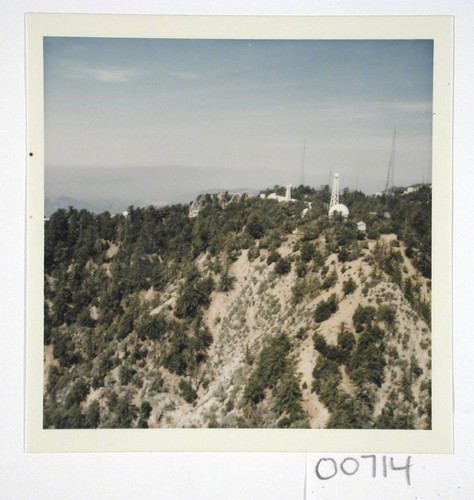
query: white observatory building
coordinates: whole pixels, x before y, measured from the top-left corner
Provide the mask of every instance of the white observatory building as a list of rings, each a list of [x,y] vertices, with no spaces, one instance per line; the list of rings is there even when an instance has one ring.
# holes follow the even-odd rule
[[[343,204],[339,203],[339,173],[337,170],[334,175],[333,187],[331,196],[328,215],[331,217],[336,213],[340,213],[344,218],[347,218],[349,214],[348,208]]]
[[[275,199],[279,202],[295,202],[296,200],[292,198],[291,197],[291,189],[292,185],[290,184],[289,183],[286,187],[286,191],[285,196],[281,196],[276,194],[277,193],[271,193],[265,198],[269,199]],[[266,194],[261,194],[260,197],[264,199]]]

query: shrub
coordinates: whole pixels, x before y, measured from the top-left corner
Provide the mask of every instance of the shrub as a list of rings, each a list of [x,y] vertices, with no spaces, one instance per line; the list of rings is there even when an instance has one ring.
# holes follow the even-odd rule
[[[322,266],[323,266],[325,260],[324,257],[321,252],[320,252],[316,250],[314,253],[313,257],[314,265],[313,267],[315,271],[321,267]]]
[[[348,261],[351,260],[351,256],[347,246],[343,246],[339,248],[338,253],[338,258],[339,262],[343,263]]]
[[[303,418],[303,410],[299,401],[302,399],[302,393],[299,385],[298,380],[293,372],[287,372],[281,379],[274,392],[274,396],[276,397],[277,401],[275,409],[280,414],[285,412],[289,414],[291,422],[298,420]]]
[[[184,375],[188,372],[192,373],[202,361],[206,360],[206,352],[213,340],[212,336],[207,328],[201,328],[199,321],[194,327],[194,336],[187,331],[185,324],[174,322],[170,325],[171,333],[168,346],[162,360],[162,365],[170,371],[178,375]]]
[[[313,335],[313,343],[316,350],[317,350],[324,355],[324,352],[327,346],[327,344],[323,336],[322,336],[316,332]]]
[[[82,357],[75,349],[75,345],[69,333],[64,333],[58,337],[53,346],[53,356],[58,360],[61,365],[67,368],[82,361]]]
[[[265,387],[270,387],[275,385],[281,375],[285,372],[288,365],[287,355],[290,348],[290,343],[286,334],[283,333],[271,339],[269,345],[263,348],[260,354],[258,371],[265,384]]]
[[[169,371],[178,375],[184,375],[186,372],[191,361],[190,344],[190,340],[182,324],[176,324],[174,326],[172,335],[170,340],[169,345],[162,362],[163,366],[169,370]]]
[[[307,274],[306,265],[303,263],[305,262],[299,262],[296,266],[296,273],[298,277],[302,278]]]
[[[267,265],[271,265],[272,263],[277,262],[279,261],[281,257],[279,253],[275,250],[272,250],[267,258]]]
[[[341,330],[338,334],[337,343],[342,355],[342,359],[346,362],[349,358],[351,352],[356,342],[354,335],[349,331],[343,329],[345,328],[341,328]]]
[[[100,405],[97,400],[93,400],[88,406],[86,411],[85,418],[85,428],[97,428],[100,424]]]
[[[291,419],[285,416],[285,417],[280,418],[277,423],[277,427],[280,428],[288,428],[290,427],[292,422]]]
[[[365,306],[358,305],[358,306],[353,316],[353,323],[356,329],[356,332],[360,333],[363,329],[365,324],[366,326],[370,325],[375,316],[376,311],[373,306]]]
[[[249,261],[252,261],[260,256],[260,250],[254,245],[249,248],[247,255]]]
[[[336,312],[338,308],[336,295],[332,294],[327,300],[328,301],[323,301],[319,302],[316,308],[315,313],[315,320],[318,322],[322,322],[326,320],[335,312]]]
[[[45,405],[44,410],[44,428],[48,428],[51,427],[61,429],[73,429],[84,428],[85,420],[84,415],[82,414],[79,406],[73,406],[66,409],[60,405],[55,401],[48,400]]]
[[[327,344],[325,339],[319,333],[314,333],[313,340],[315,349],[324,357],[339,364],[347,362],[353,347],[355,343],[355,339],[352,333],[342,329],[338,335],[338,342],[337,346]]]
[[[316,392],[321,400],[330,410],[336,406],[339,398],[339,385],[342,379],[337,363],[321,356],[317,360],[315,367],[313,370],[313,381],[312,390]]]
[[[140,428],[148,428],[148,422],[147,422],[150,416],[152,409],[152,405],[146,400],[141,403],[139,414],[139,418],[137,423],[137,427]]]
[[[326,358],[339,364],[344,361],[343,356],[343,352],[336,346],[332,345],[328,345],[323,337],[316,332],[313,336],[313,340],[316,351],[317,350]]]
[[[207,307],[210,301],[209,297],[214,288],[214,282],[211,277],[200,279],[194,276],[187,279],[176,302],[176,316],[179,318],[192,318],[196,317],[198,312],[201,307]]]
[[[111,427],[116,428],[128,428],[132,427],[132,423],[135,419],[138,413],[138,409],[132,402],[132,398],[131,394],[127,394],[118,399],[114,409],[114,413],[111,424]]]
[[[281,275],[286,274],[291,270],[291,261],[287,258],[282,258],[277,261],[277,262],[275,266],[275,271],[276,273]]]
[[[95,325],[95,321],[91,318],[90,311],[88,307],[84,307],[79,313],[76,320],[76,323],[81,326],[88,327],[94,327]]]
[[[290,348],[290,343],[287,335],[283,333],[270,339],[268,346],[264,347],[260,353],[256,369],[251,375],[244,391],[244,401],[256,404],[265,398],[264,389],[274,387],[289,367],[288,355]]]
[[[304,280],[297,280],[292,288],[292,303],[295,305],[301,302],[301,301],[307,292],[307,286]]]
[[[367,407],[362,404],[358,399],[350,397],[348,394],[341,393],[338,399],[337,405],[332,410],[330,418],[326,428],[352,429],[355,428],[368,428],[372,427],[372,419]]]
[[[300,340],[304,340],[305,339],[307,335],[306,332],[306,328],[302,327],[300,327],[296,335],[296,338]]]
[[[419,365],[417,360],[416,357],[412,354],[410,361],[410,371],[412,375],[416,378],[420,377],[423,373],[422,369]]]
[[[125,365],[121,365],[119,372],[119,380],[121,385],[127,385],[131,382],[132,378],[136,373],[136,370],[132,368]]]
[[[312,260],[315,255],[316,249],[315,245],[312,242],[304,241],[301,247],[301,258],[303,262],[308,262]]]
[[[384,334],[383,330],[372,324],[360,337],[358,341],[355,349],[348,364],[348,368],[351,376],[358,386],[362,386],[368,383],[373,383],[379,387],[382,385],[384,378],[384,368],[386,364],[384,357],[384,346],[383,342]]]
[[[326,290],[331,288],[336,284],[338,277],[336,270],[333,270],[332,272],[328,274],[321,285],[321,288]]]
[[[376,316],[377,320],[383,322],[388,326],[393,326],[395,321],[395,311],[391,306],[387,305],[380,305],[378,309],[377,308]]]
[[[252,365],[254,362],[254,356],[251,352],[248,345],[246,345],[245,354],[245,361],[248,365]]]
[[[66,408],[69,408],[73,406],[78,406],[86,397],[89,394],[90,388],[89,384],[83,379],[79,379],[72,387],[68,393],[66,398],[65,403]]]
[[[156,376],[151,383],[150,390],[152,392],[162,392],[164,387],[164,381],[163,377],[159,371]]]
[[[263,381],[256,370],[250,377],[244,391],[244,401],[250,402],[254,404],[257,404],[264,399],[265,395],[264,391],[265,389],[265,385]]]
[[[151,316],[147,316],[142,319],[137,328],[137,336],[142,340],[148,338],[152,340],[160,340],[164,335],[167,331],[168,327],[167,323],[163,314],[159,314]]]
[[[262,238],[265,232],[265,229],[262,218],[257,214],[252,214],[249,218],[247,224],[245,228],[246,232],[255,239],[259,239]]]
[[[356,289],[357,287],[356,283],[353,279],[352,277],[343,283],[343,293],[346,295],[352,294]]]
[[[181,381],[180,379],[179,386],[180,392],[182,396],[185,400],[186,402],[191,403],[197,398],[197,393],[192,386],[188,381],[182,379]]]
[[[431,327],[431,307],[429,302],[427,300],[426,302],[421,300],[418,304],[418,311],[421,316],[427,324],[427,325]]]
[[[224,272],[221,276],[220,278],[218,287],[219,291],[226,292],[232,290],[235,278],[229,275],[228,272]]]

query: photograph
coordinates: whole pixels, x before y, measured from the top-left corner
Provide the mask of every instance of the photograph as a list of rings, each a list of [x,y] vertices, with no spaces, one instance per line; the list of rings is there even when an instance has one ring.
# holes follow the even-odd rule
[[[432,297],[433,39],[316,39],[92,37],[71,35],[43,37],[44,152],[43,385],[42,429],[315,429],[432,430]]]

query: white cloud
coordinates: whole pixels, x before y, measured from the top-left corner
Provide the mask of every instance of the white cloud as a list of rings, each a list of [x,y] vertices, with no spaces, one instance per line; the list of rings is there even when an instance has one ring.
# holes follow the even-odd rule
[[[83,69],[83,74],[89,77],[94,80],[102,82],[127,82],[136,78],[137,74],[136,72],[129,70],[121,70],[99,69]]]
[[[88,67],[74,61],[63,60],[61,63],[61,72],[64,77],[71,79],[89,79],[100,82],[113,83],[126,83],[140,77],[140,72],[135,70],[114,68],[98,68]]]

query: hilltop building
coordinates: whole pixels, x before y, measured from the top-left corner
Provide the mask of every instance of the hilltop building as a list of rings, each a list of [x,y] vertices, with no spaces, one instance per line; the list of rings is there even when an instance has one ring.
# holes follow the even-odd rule
[[[426,185],[431,188],[431,185],[429,184],[416,184],[418,185],[413,185],[408,187],[404,190],[402,194],[406,195],[412,193],[419,191],[420,189],[421,188]]]
[[[312,208],[312,202],[306,202],[308,206],[306,207],[308,208],[304,208],[302,212],[302,216],[304,217]]]
[[[286,187],[286,192],[285,196],[281,196],[276,194],[277,193],[270,193],[267,197],[263,192],[260,196],[261,198],[265,199],[275,199],[279,202],[295,202],[296,200],[292,198],[291,197],[291,187],[293,186],[289,183]]]

